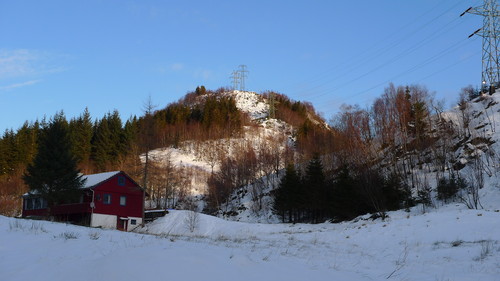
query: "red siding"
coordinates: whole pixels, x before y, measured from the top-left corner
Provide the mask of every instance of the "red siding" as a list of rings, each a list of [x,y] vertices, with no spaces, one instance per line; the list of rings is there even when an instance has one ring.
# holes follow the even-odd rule
[[[63,214],[65,215],[69,214],[86,213],[91,214],[90,202],[92,201],[92,196],[90,191],[83,191],[82,195],[83,199],[82,203],[67,203],[56,205],[51,208],[51,215],[59,215]],[[28,198],[23,198],[23,208],[22,217],[33,216],[48,216],[48,208],[40,209],[36,209],[26,210],[26,204],[24,201]]]
[[[52,215],[58,215],[75,214],[79,213],[81,214],[86,213],[90,214],[91,212],[90,203],[85,203],[65,204],[54,206],[51,210]]]
[[[92,188],[95,192],[94,197],[95,207],[92,213],[100,214],[115,215],[119,217],[143,217],[144,191],[132,180],[125,174],[121,172]],[[84,196],[83,203],[69,204],[63,204],[53,207],[51,210],[52,215],[66,214],[90,214],[92,210],[89,205],[92,200],[92,191],[86,191]],[[48,209],[43,209],[25,210],[25,205],[24,203],[22,217],[31,216],[47,216]],[[104,194],[111,194],[111,204],[103,204]],[[120,206],[120,196],[126,196],[126,206]],[[125,180],[122,185],[118,183],[120,177]]]
[[[47,216],[48,209],[38,209],[26,210],[24,206],[23,205],[22,217],[43,217]]]
[[[129,177],[122,173],[119,173],[106,181],[95,187],[95,204],[94,213],[103,214],[116,215],[120,217],[143,217],[143,192],[140,187],[135,184]],[[111,204],[104,204],[104,194],[111,194]],[[120,206],[120,196],[126,196],[126,206]],[[124,177],[125,179],[124,186],[119,186],[118,181],[119,177]]]

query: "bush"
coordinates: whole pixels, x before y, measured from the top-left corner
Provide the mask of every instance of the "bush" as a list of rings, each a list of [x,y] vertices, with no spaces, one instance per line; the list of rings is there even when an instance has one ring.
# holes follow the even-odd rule
[[[101,233],[96,231],[97,232],[89,232],[89,234],[88,234],[90,239],[93,240],[98,240],[100,237]]]
[[[445,203],[452,202],[457,198],[457,194],[459,190],[464,189],[467,185],[464,179],[460,178],[457,179],[453,174],[449,179],[443,177],[438,181],[437,190],[437,198],[440,200],[444,201]]]
[[[54,237],[57,238],[61,238],[66,240],[73,239],[77,239],[79,238],[79,234],[74,232],[70,232],[68,231],[66,232],[61,233],[57,236]]]

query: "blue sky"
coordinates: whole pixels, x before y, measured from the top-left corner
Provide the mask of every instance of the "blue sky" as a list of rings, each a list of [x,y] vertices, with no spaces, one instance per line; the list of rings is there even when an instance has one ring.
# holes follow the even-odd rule
[[[76,1],[0,0],[0,130],[19,128],[25,120],[33,121],[63,110],[69,118],[79,115],[87,107],[95,119],[116,108],[125,120],[132,115],[140,115],[148,95],[160,109],[201,85],[213,90],[230,84],[229,74],[241,64],[246,64],[249,70],[246,89],[258,92],[273,90],[285,94],[296,100],[310,101],[328,120],[345,103],[367,107],[392,82],[397,85],[423,84],[440,99],[445,98],[449,107],[456,101],[460,89],[470,84],[478,87],[481,77],[481,37],[466,38],[482,25],[482,17],[469,14],[459,18],[459,14],[469,7],[481,5],[483,1],[457,0],[369,0],[239,1],[235,0],[207,1],[158,1],[96,0]]]

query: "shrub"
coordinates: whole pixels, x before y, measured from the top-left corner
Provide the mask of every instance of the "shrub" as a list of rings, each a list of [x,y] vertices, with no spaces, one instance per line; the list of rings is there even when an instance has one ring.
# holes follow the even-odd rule
[[[79,234],[74,232],[68,232],[70,231],[61,233],[57,236],[54,237],[57,238],[62,238],[66,240],[73,239],[77,239],[79,238]]]
[[[88,234],[90,239],[93,240],[98,240],[100,237],[101,233],[96,231],[92,231],[94,232],[89,232],[89,234]]]
[[[456,199],[458,191],[461,189],[465,188],[466,184],[465,180],[461,178],[456,179],[454,175],[453,175],[448,179],[443,177],[438,181],[437,190],[437,198],[447,203],[450,201],[454,201]]]

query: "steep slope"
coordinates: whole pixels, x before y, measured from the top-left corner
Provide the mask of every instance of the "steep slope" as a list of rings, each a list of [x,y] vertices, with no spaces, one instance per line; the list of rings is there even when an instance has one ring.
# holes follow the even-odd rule
[[[485,167],[487,172],[491,169],[498,168],[498,163],[490,163],[490,157],[498,157],[500,137],[500,132],[497,131],[500,129],[500,91],[490,96],[487,95],[479,97],[465,104],[456,107],[449,112],[443,114],[444,119],[454,123],[455,126],[460,129],[458,134],[455,138],[457,145],[457,149],[455,153],[456,160],[455,163],[459,168],[470,162],[471,159],[480,156],[487,164]]]
[[[250,122],[242,128],[242,133],[238,137],[203,140],[187,140],[180,143],[175,147],[165,147],[150,151],[149,155],[158,168],[158,174],[172,173],[185,179],[181,185],[171,189],[184,189],[175,191],[178,195],[178,199],[173,198],[167,206],[185,208],[185,205],[177,205],[180,199],[185,199],[190,196],[196,196],[197,209],[201,211],[207,205],[199,199],[206,200],[204,196],[209,192],[207,183],[212,174],[219,172],[223,162],[229,158],[238,163],[257,157],[260,161],[251,163],[253,172],[239,183],[245,185],[251,182],[254,188],[248,187],[241,189],[238,196],[232,196],[233,199],[239,199],[237,203],[227,203],[221,213],[229,213],[236,214],[235,210],[250,210],[254,213],[261,213],[269,219],[271,213],[269,208],[270,204],[268,195],[276,183],[276,178],[273,174],[283,168],[285,156],[292,157],[295,149],[298,128],[291,125],[280,119],[268,118],[269,108],[269,102],[266,97],[253,92],[229,91],[230,92],[217,93],[211,92],[190,98],[189,102],[190,106],[202,107],[204,101],[211,98],[233,98],[239,111],[247,115]],[[318,123],[322,119],[313,112],[309,112],[305,118]],[[241,197],[252,193],[252,201],[258,201],[258,208]],[[152,202],[150,207],[157,205],[165,206],[164,202],[158,205]],[[142,161],[146,161],[143,155]],[[323,129],[329,130],[328,126]]]

